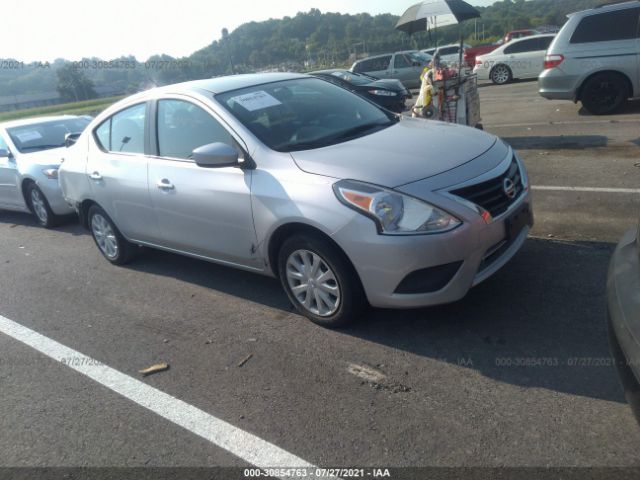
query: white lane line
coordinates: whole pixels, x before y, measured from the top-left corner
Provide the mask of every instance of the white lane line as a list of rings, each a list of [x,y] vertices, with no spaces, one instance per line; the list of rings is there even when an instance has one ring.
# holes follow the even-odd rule
[[[585,192],[615,193],[636,194],[640,193],[640,189],[620,188],[611,188],[589,187],[556,186],[545,186],[535,185],[531,187],[532,190],[549,191],[562,191]]]
[[[203,438],[234,455],[259,468],[315,468],[312,464],[258,437],[238,428],[172,396],[135,379],[15,322],[0,315],[0,331],[53,359],[60,362],[141,406]]]

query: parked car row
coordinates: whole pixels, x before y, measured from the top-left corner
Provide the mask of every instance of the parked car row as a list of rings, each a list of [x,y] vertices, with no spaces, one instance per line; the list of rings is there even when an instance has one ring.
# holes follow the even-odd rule
[[[158,88],[121,100],[89,123],[76,117],[77,128],[86,127],[73,146],[56,154],[62,165],[52,162],[46,177],[32,180],[38,188],[51,181],[49,202],[64,197],[67,209],[78,214],[81,224],[88,228],[102,256],[115,265],[132,261],[140,246],[154,247],[278,278],[293,305],[313,322],[333,328],[358,318],[365,307],[410,308],[451,302],[462,298],[471,287],[487,279],[505,265],[523,245],[533,221],[528,180],[522,161],[506,143],[477,129],[399,116],[358,95],[314,76],[291,74],[263,74],[216,78]],[[9,144],[5,157],[17,172],[32,163],[35,153],[17,151],[18,144]],[[35,127],[20,132],[21,142],[36,142]],[[24,203],[38,215],[35,203]],[[62,134],[53,145],[60,147]]]

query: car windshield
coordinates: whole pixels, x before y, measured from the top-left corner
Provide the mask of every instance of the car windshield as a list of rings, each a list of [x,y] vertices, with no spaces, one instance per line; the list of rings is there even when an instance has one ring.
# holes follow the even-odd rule
[[[6,130],[19,153],[31,153],[44,150],[65,147],[65,134],[72,133],[81,133],[90,122],[91,117],[75,117],[49,121],[45,121],[9,128]]]
[[[419,62],[428,62],[433,58],[429,55],[425,53],[421,52],[414,52],[409,54],[410,58],[411,57],[412,61]]]
[[[369,134],[392,125],[398,121],[397,117],[359,96],[323,80],[312,78],[303,78],[254,86],[217,95],[216,99],[265,144],[271,149],[282,152],[313,149],[340,143]]]

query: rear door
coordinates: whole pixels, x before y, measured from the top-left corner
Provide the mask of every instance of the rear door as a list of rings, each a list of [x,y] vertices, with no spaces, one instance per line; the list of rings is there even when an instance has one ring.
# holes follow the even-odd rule
[[[24,208],[25,204],[19,187],[20,181],[20,177],[17,168],[16,158],[12,157],[0,157],[0,205],[9,208]],[[0,149],[9,151],[8,144],[0,133]]]
[[[408,55],[402,54],[394,54],[392,73],[393,77],[401,81],[406,87],[416,87],[420,82],[419,76],[421,72],[419,67],[413,65],[413,61]]]
[[[190,158],[194,149],[209,144],[219,142],[237,147],[240,156],[244,155],[244,149],[223,123],[207,106],[187,97],[176,96],[158,100],[155,107],[157,142],[157,152],[149,162],[149,188],[154,209],[162,237],[161,245],[168,248],[237,265],[260,268],[262,263],[256,254],[256,238],[251,207],[251,188],[252,170],[235,167],[205,168],[199,166]]]
[[[544,60],[546,49],[541,50],[542,45],[538,38],[529,38],[525,40],[519,40],[506,47],[504,51],[505,58],[505,62],[511,70],[514,78],[520,78],[537,77],[543,68]]]
[[[147,174],[147,158],[145,154],[145,147],[148,143],[149,128],[148,115],[149,104],[145,101],[117,112],[100,124],[93,132],[94,141],[90,143],[86,171],[92,192],[92,197],[108,214],[122,233],[130,240],[153,242],[158,238],[158,231],[149,196]]]

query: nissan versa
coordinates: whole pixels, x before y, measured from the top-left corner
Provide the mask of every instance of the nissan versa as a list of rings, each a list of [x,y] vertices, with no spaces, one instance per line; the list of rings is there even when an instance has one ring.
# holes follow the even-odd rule
[[[521,247],[533,222],[528,181],[524,166],[512,149],[498,138],[473,128],[397,116],[356,95],[323,80],[299,74],[262,74],[215,78],[158,88],[122,100],[97,117],[77,140],[60,170],[60,182],[65,198],[77,211],[105,258],[116,265],[129,261],[141,244],[281,278],[285,291],[299,311],[321,326],[336,327],[356,318],[367,304],[378,307],[411,308],[451,302],[462,298],[468,290],[500,269]]]

